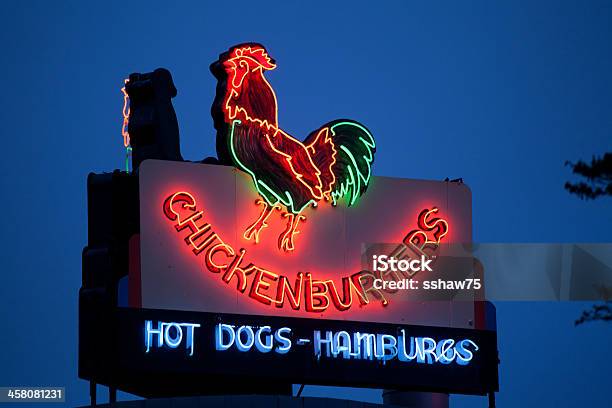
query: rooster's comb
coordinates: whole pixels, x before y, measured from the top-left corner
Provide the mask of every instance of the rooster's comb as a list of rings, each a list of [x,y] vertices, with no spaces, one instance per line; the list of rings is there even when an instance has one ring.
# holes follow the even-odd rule
[[[239,58],[250,58],[254,60],[259,64],[265,69],[274,69],[276,66],[272,59],[268,56],[267,52],[263,46],[255,45],[251,45],[249,46],[240,46],[233,49],[230,54],[230,59]]]

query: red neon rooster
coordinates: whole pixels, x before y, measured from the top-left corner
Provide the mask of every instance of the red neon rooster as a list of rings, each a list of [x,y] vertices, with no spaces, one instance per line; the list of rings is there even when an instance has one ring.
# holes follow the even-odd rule
[[[258,242],[261,230],[267,226],[267,221],[276,209],[287,221],[287,227],[278,240],[279,248],[286,251],[294,250],[294,235],[298,233],[298,224],[305,219],[303,209],[326,201],[334,205],[343,198],[349,207],[365,192],[370,178],[375,146],[374,138],[363,125],[351,120],[333,120],[310,133],[302,142],[279,127],[277,113],[277,99],[272,87],[264,76],[265,72],[276,68],[275,62],[261,44],[249,43],[235,46],[219,56],[219,60],[211,65],[211,71],[218,80],[216,97],[211,110],[217,132],[217,151],[220,162],[233,165],[250,175],[261,198],[255,203],[262,206],[262,212],[256,221],[245,230],[244,238]]]

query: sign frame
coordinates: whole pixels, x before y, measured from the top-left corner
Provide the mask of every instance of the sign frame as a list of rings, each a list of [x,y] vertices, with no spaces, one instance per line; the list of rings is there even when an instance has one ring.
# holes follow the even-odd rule
[[[332,386],[348,386],[374,388],[392,388],[396,390],[484,395],[499,390],[496,331],[378,323],[215,313],[125,308],[114,308],[111,312],[99,317],[97,321],[83,320],[86,314],[81,313],[80,337],[80,376],[148,398],[181,395],[235,393],[284,393],[295,383]],[[311,345],[297,345],[296,339],[314,330],[325,330],[384,334],[397,334],[401,328],[411,335],[437,339],[470,339],[479,346],[469,364],[461,366],[454,362],[449,364],[385,361],[379,359],[361,360],[326,357],[314,358]],[[221,323],[238,326],[247,325],[254,327],[269,326],[273,328],[288,327],[292,330],[292,349],[286,353],[263,353],[253,348],[246,353],[233,348],[223,351],[215,350],[214,326]],[[184,340],[176,347],[146,347],[145,321],[199,324],[193,331],[193,355]],[[171,332],[171,337],[177,339],[177,332]]]

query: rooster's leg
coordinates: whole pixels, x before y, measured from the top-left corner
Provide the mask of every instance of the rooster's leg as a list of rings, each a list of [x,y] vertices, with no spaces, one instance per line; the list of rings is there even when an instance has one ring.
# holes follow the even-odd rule
[[[279,248],[287,252],[294,250],[294,243],[293,239],[294,235],[298,234],[300,232],[296,229],[301,219],[302,220],[306,220],[306,216],[299,214],[285,213],[282,215],[288,219],[286,228],[279,238],[279,243],[278,241]]]
[[[270,205],[262,199],[258,199],[255,203],[258,205],[263,205],[263,209],[258,218],[254,223],[245,230],[243,237],[248,240],[254,239],[257,244],[259,241],[259,234],[262,229],[268,226],[267,221],[274,210],[282,208],[278,204]]]

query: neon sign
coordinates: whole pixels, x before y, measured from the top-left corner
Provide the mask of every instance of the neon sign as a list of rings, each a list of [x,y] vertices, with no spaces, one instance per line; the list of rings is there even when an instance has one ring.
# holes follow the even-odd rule
[[[221,56],[217,62],[211,65],[211,70],[218,80],[217,93],[212,109],[217,135],[217,152],[221,162],[233,165],[249,174],[261,198],[255,202],[263,207],[261,213],[255,222],[246,228],[243,238],[259,242],[261,231],[267,226],[266,222],[276,209],[287,222],[285,230],[278,239],[278,247],[285,251],[294,251],[294,238],[298,232],[298,225],[306,219],[302,212],[307,207],[327,203],[335,205],[343,198],[350,207],[366,191],[371,175],[371,167],[376,149],[374,139],[369,131],[360,123],[350,120],[334,120],[311,132],[302,142],[279,127],[277,97],[272,87],[265,77],[263,72],[275,69],[276,65],[263,46],[254,43],[235,46]]]
[[[132,149],[130,141],[130,136],[128,130],[130,111],[130,107],[129,96],[126,89],[125,85],[121,89],[123,96],[123,103],[122,114],[123,118],[121,132],[123,140],[124,147],[126,148],[125,171],[129,173],[129,160]],[[124,84],[128,83],[128,79],[124,79]]]
[[[256,326],[250,325],[235,325],[224,323],[217,323],[214,327],[214,343],[216,352],[223,352],[234,349],[244,353],[250,352],[286,354],[298,347],[308,346],[312,348],[313,357],[319,360],[323,358],[350,360],[378,360],[384,362],[394,360],[402,363],[433,364],[447,365],[453,363],[462,366],[469,365],[479,348],[475,341],[466,338],[459,340],[451,338],[436,339],[424,336],[410,336],[403,328],[398,330],[396,334],[323,330],[313,329],[310,336],[299,336],[289,327],[284,326],[276,329],[269,325]],[[159,322],[156,329],[152,329],[152,322],[148,319],[145,323],[145,344],[147,354],[152,346],[152,335],[158,335],[158,348],[164,343],[171,348],[178,348],[182,339],[182,326],[187,328],[187,348],[191,348],[189,356],[193,356],[194,328],[201,325],[190,323],[167,323]],[[174,337],[168,333],[174,328]]]
[[[167,219],[174,222],[176,232],[187,230],[190,234],[183,239],[196,256],[202,256],[207,270],[219,276],[224,283],[234,285],[236,290],[265,305],[283,308],[287,305],[294,310],[302,309],[314,313],[322,313],[332,307],[340,311],[350,310],[356,300],[360,306],[367,305],[370,301],[370,294],[381,300],[383,305],[388,305],[388,300],[381,291],[373,285],[375,274],[362,271],[340,278],[340,288],[332,279],[318,279],[310,272],[298,272],[295,280],[248,262],[247,251],[243,248],[236,250],[222,239],[205,219],[203,210],[198,210],[195,199],[189,192],[181,191],[168,196],[163,203],[163,212]],[[432,250],[434,242],[438,244],[448,231],[448,223],[440,218],[429,219],[430,215],[438,211],[436,207],[431,210],[423,210],[419,217],[419,225],[426,230],[414,230],[409,232],[403,242],[393,253],[404,261],[408,256],[407,248],[414,254],[419,254],[420,262],[428,264],[424,250]],[[428,239],[428,231],[433,233],[435,241]]]
[[[395,260],[398,265],[403,262],[411,263],[414,257],[421,257],[421,264],[424,264],[426,258],[431,258],[435,253],[443,238],[447,236],[449,229],[448,223],[445,219],[433,216],[438,212],[438,207],[430,209],[425,209],[421,211],[418,217],[418,229],[409,232],[398,246],[383,260],[391,259]],[[386,306],[389,301],[387,295],[393,292],[379,287],[376,283],[377,281],[390,282],[401,282],[411,278],[417,272],[409,268],[405,270],[391,267],[387,268],[378,268],[373,264],[373,271],[364,271],[361,276],[366,294],[370,293],[377,299],[378,299]]]
[[[283,327],[273,332],[270,326],[255,327],[247,325],[244,325],[237,328],[233,325],[225,324],[217,324],[215,330],[215,343],[217,351],[224,351],[229,349],[234,346],[241,352],[249,352],[254,346],[260,353],[268,353],[274,350],[278,354],[285,354],[291,350],[292,340],[287,336],[291,334],[291,329],[287,327]]]
[[[346,331],[314,331],[314,353],[319,358],[324,355],[329,358],[380,360],[387,361],[396,359],[402,362],[412,362],[430,364],[438,363],[447,364],[454,362],[459,365],[467,365],[473,358],[473,351],[478,351],[478,346],[472,340],[466,339],[458,341],[451,339],[436,340],[430,337],[408,337],[403,328],[400,335],[362,333],[358,332],[350,333]]]
[[[151,319],[145,322],[145,341],[146,353],[149,353],[152,347],[161,348],[165,346],[174,349],[178,348],[185,338],[185,348],[189,350],[189,355],[192,356],[194,352],[194,329],[201,326],[198,324],[192,323],[158,322],[154,329]],[[183,335],[183,329],[187,329],[185,335]],[[157,337],[157,342],[153,341],[155,336]]]

